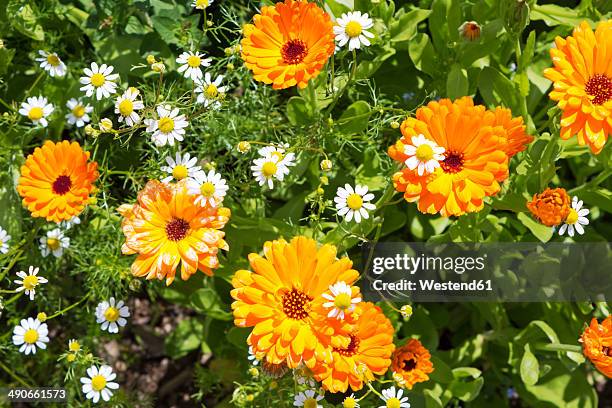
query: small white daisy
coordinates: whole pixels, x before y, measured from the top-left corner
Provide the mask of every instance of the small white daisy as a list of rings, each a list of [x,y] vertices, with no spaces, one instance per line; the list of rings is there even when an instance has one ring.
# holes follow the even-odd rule
[[[188,193],[197,196],[194,202],[203,207],[207,206],[215,207],[222,202],[229,188],[225,180],[221,177],[222,176],[211,169],[208,173],[200,172],[188,183]]]
[[[115,107],[115,113],[119,115],[118,121],[121,122],[125,121],[126,125],[131,127],[140,122],[140,116],[136,111],[144,108],[144,104],[142,100],[139,99],[140,92],[135,87],[130,87],[116,100]]]
[[[198,95],[197,98],[197,102],[202,104],[206,107],[210,107],[212,109],[218,109],[221,107],[220,96],[226,92],[226,87],[220,85],[224,77],[220,75],[213,81],[210,73],[207,72],[204,76],[203,81],[199,81],[195,91]]]
[[[295,165],[294,160],[294,153],[288,153],[287,155],[277,154],[261,157],[254,160],[251,169],[256,180],[261,185],[267,184],[270,189],[274,188],[273,179],[275,179],[282,181],[285,176],[289,174],[289,167]]]
[[[354,311],[356,305],[362,300],[360,296],[354,294],[350,285],[343,281],[341,281],[329,286],[329,290],[331,294],[326,292],[321,296],[330,301],[323,303],[323,307],[331,309],[328,314],[328,317],[336,318],[340,320],[345,319],[345,314]]]
[[[194,0],[192,4],[192,7],[196,8],[194,9],[204,10],[214,2],[214,0]]]
[[[177,63],[182,65],[176,70],[180,73],[182,73],[185,78],[190,78],[194,81],[197,81],[202,78],[203,74],[200,67],[206,67],[210,66],[211,58],[203,58],[205,54],[201,54],[197,51],[194,53],[190,51],[188,52],[182,52],[176,60]]]
[[[38,285],[43,284],[49,281],[45,278],[37,275],[40,269],[37,267],[30,266],[28,273],[23,271],[17,272],[17,276],[22,279],[14,280],[14,283],[21,286],[17,290],[17,292],[24,291],[25,295],[29,295],[30,300],[34,300],[35,294],[35,289]]]
[[[177,151],[175,160],[170,155],[165,158],[168,165],[161,167],[161,170],[169,174],[169,176],[163,179],[161,182],[168,183],[174,179],[178,181],[185,179],[192,179],[201,171],[201,167],[196,165],[198,161],[198,157],[192,157],[188,152],[181,156]]]
[[[351,222],[354,218],[356,223],[360,223],[362,219],[368,219],[369,217],[368,211],[372,211],[376,209],[376,206],[370,202],[374,197],[373,193],[368,193],[368,186],[356,185],[354,189],[347,183],[344,188],[342,187],[338,188],[336,197],[334,199],[338,211],[338,215],[344,217],[347,222]]]
[[[70,219],[71,220],[63,221],[60,223],[60,227],[65,229],[67,230],[71,228],[76,225],[79,225],[81,222],[80,218],[77,216],[75,216]]]
[[[317,403],[324,397],[315,391],[316,390],[309,389],[295,395],[294,400],[294,406],[298,407],[313,408],[322,408],[322,405]]]
[[[250,362],[251,360],[251,364],[254,366],[256,366],[259,364],[260,360],[255,354],[253,351],[253,350],[252,346],[249,346],[248,353],[249,353],[248,357],[247,357]]]
[[[20,347],[18,351],[27,355],[32,354],[36,354],[37,348],[46,349],[46,345],[49,341],[48,334],[48,328],[46,323],[42,323],[37,319],[30,318],[21,320],[20,325],[15,326],[13,333],[13,344]]]
[[[74,98],[71,98],[66,105],[71,111],[66,116],[68,123],[77,127],[81,127],[85,126],[85,124],[90,122],[90,118],[89,113],[93,112],[93,107],[78,100]]]
[[[105,401],[109,401],[113,393],[111,390],[115,390],[119,388],[119,384],[112,381],[117,377],[109,365],[103,365],[99,368],[93,365],[87,369],[87,376],[79,378],[82,384],[82,390],[88,400],[92,400],[94,404],[99,402],[100,398]]]
[[[126,317],[130,316],[129,310],[123,301],[114,302],[116,298],[112,297],[107,301],[103,301],[97,305],[96,312],[97,323],[101,323],[101,329],[106,330],[111,333],[118,333],[120,327],[124,327],[127,323]]]
[[[397,389],[397,393],[394,385],[390,388],[382,391],[382,399],[387,404],[377,407],[380,408],[410,408],[411,405],[408,401],[408,397],[403,397],[403,389]]]
[[[0,228],[0,253],[4,254],[8,253],[9,249],[8,241],[9,242],[11,238],[11,237],[6,230],[4,230],[1,226]]]
[[[38,97],[28,97],[26,102],[23,102],[19,111],[20,114],[27,117],[31,120],[33,124],[37,125],[39,124],[45,128],[48,124],[47,118],[54,110],[54,106],[48,102],[46,97],[40,96]]]
[[[67,71],[66,66],[61,60],[55,52],[49,53],[43,50],[39,50],[38,52],[40,56],[36,58],[36,62],[40,62],[40,67],[44,70],[48,72],[51,77],[63,77]]]
[[[152,139],[155,144],[160,147],[169,144],[170,146],[174,146],[175,140],[182,141],[185,133],[185,129],[188,125],[185,115],[179,115],[179,109],[177,108],[172,109],[171,105],[161,105],[156,108],[158,119],[145,119],[145,123],[147,126],[146,131],[152,134]]]
[[[572,207],[568,215],[563,224],[559,229],[559,235],[563,235],[567,231],[569,236],[573,237],[576,231],[580,235],[584,234],[584,225],[588,225],[590,220],[586,217],[590,212],[587,208],[582,208],[583,204],[583,201],[578,199],[578,197],[574,196],[572,202]]]
[[[95,94],[97,100],[110,97],[110,95],[115,93],[117,85],[114,81],[119,78],[119,74],[111,74],[115,67],[104,64],[99,66],[96,62],[91,62],[91,68],[85,68],[84,70],[85,76],[80,78],[80,83],[84,85],[79,89],[86,92],[86,96],[90,97]]]
[[[61,257],[63,253],[63,250],[69,248],[70,244],[70,238],[65,236],[60,228],[56,228],[46,233],[48,235],[45,237],[40,237],[40,249],[43,257],[47,257],[50,253],[57,258]]]
[[[340,18],[337,19],[336,24],[333,29],[338,46],[342,47],[348,43],[349,50],[359,49],[361,45],[368,46],[371,44],[368,38],[373,38],[374,34],[366,30],[373,27],[373,21],[367,14],[363,14],[359,11],[350,12],[342,14]]]
[[[341,405],[345,408],[360,408],[360,404],[359,404],[357,399],[354,394],[353,392],[351,395],[346,397],[343,401],[343,405]]]
[[[444,160],[444,155],[445,149],[437,145],[435,142],[428,139],[423,135],[419,134],[411,138],[412,145],[404,145],[404,153],[409,156],[405,161],[406,166],[411,170],[419,169],[417,171],[418,175],[429,174],[434,172],[436,168],[440,167],[440,162]]]

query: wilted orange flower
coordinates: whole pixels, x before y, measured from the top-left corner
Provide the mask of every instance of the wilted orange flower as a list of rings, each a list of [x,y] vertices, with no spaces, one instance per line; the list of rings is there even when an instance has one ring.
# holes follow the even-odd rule
[[[551,48],[550,53],[554,67],[544,70],[544,76],[553,82],[553,89],[548,96],[554,100],[562,111],[561,128],[560,135],[562,139],[568,139],[577,134],[579,145],[588,145],[596,155],[602,150],[612,129],[612,51],[612,20],[599,22],[594,33],[587,22],[583,22],[573,30],[573,35],[566,38],[555,37],[556,48]]]
[[[51,141],[46,141],[43,146],[34,150],[33,154],[28,156],[25,163],[21,168],[21,176],[18,183],[17,190],[23,199],[23,204],[31,213],[33,217],[44,217],[48,221],[53,221],[57,223],[68,220],[80,214],[89,201],[90,197],[95,187],[94,183],[98,176],[97,163],[88,161],[90,156],[90,152],[84,152],[78,143],[65,141],[55,143]]]
[[[304,1],[285,0],[274,5],[262,7],[261,13],[254,16],[254,24],[247,24],[243,29],[244,37],[242,41],[242,57],[246,65],[253,73],[256,80],[272,85],[276,89],[282,89],[297,85],[300,89],[306,87],[309,80],[317,76],[322,68],[335,50],[334,34],[330,16],[315,4]]]
[[[612,379],[612,316],[609,316],[601,322],[601,325],[595,317],[591,321],[590,326],[586,327],[579,341],[582,343],[583,351],[584,355],[594,364],[599,371],[608,377]]]
[[[434,371],[430,353],[417,339],[410,339],[404,346],[397,348],[392,357],[392,368],[395,375],[401,376],[402,380],[401,385],[411,390],[416,383],[428,381],[430,377],[427,375]]]
[[[349,386],[355,391],[360,390],[366,382],[374,381],[374,375],[384,375],[391,363],[391,355],[394,349],[393,338],[394,330],[389,320],[382,312],[380,308],[369,302],[361,302],[353,316],[354,321],[350,330],[350,343],[345,347],[334,347],[332,353],[332,361],[328,364],[316,366],[313,370],[315,380],[322,382],[322,387],[331,392],[346,392]]]
[[[122,248],[123,254],[139,254],[131,268],[133,274],[139,277],[146,276],[147,279],[166,279],[166,285],[170,285],[175,278],[175,273],[180,264],[181,279],[186,280],[198,270],[212,276],[214,269],[220,265],[217,256],[219,249],[228,250],[222,229],[229,220],[230,209],[222,207],[203,207],[193,201],[197,197],[188,194],[185,180],[175,184],[165,184],[158,181],[149,181],[145,187],[138,195],[137,203],[133,205],[122,205],[118,210],[123,217],[122,230],[126,238]]]
[[[285,363],[291,368],[296,368],[302,361],[308,368],[313,368],[318,362],[330,360],[332,346],[346,347],[351,339],[346,335],[334,335],[341,329],[341,320],[327,317],[327,311],[317,306],[317,302],[333,283],[343,281],[350,285],[359,277],[358,272],[352,268],[352,262],[347,258],[336,259],[336,248],[331,245],[324,245],[319,248],[314,240],[300,236],[292,239],[289,243],[284,240],[267,241],[264,245],[264,257],[254,253],[249,254],[249,261],[253,271],[240,270],[235,273],[232,280],[233,289],[230,294],[235,300],[232,304],[235,324],[240,327],[255,327],[248,338],[248,343],[252,348],[254,354],[264,354],[267,362],[273,364]]]
[[[412,136],[421,134],[445,149],[444,159],[433,173],[419,176],[416,170],[411,170],[406,167],[392,177],[396,190],[404,193],[404,198],[410,202],[418,202],[418,207],[421,212],[433,214],[438,213],[444,216],[459,215],[482,210],[484,197],[498,194],[501,187],[499,183],[508,177],[508,165],[509,157],[524,149],[524,145],[533,139],[524,133],[524,127],[521,119],[512,119],[508,110],[500,108],[493,112],[480,105],[475,105],[470,97],[464,97],[453,102],[447,99],[432,102],[418,109],[415,118],[408,118],[401,125],[402,138],[394,145],[389,148],[389,154],[394,160],[404,163],[408,158],[404,150],[406,145],[410,145]]]
[[[527,202],[527,206],[530,211],[539,222],[547,226],[555,226],[561,224],[567,217],[571,208],[571,200],[565,189],[561,188],[557,188],[553,189],[547,188],[544,192],[534,195],[532,201]]]

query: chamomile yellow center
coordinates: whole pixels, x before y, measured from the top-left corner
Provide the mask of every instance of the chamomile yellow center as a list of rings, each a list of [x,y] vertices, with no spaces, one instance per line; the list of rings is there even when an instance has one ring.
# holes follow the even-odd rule
[[[358,37],[361,33],[362,31],[362,27],[360,23],[356,21],[350,21],[346,26],[345,31],[348,36],[352,38],[354,37]]]
[[[159,119],[158,124],[160,131],[164,133],[168,133],[174,130],[174,125],[175,127],[174,121],[172,118],[166,117],[162,117],[164,118]]]
[[[56,238],[48,238],[47,241],[47,247],[53,251],[59,249],[60,245],[60,241]]]
[[[356,193],[353,193],[348,196],[347,200],[347,204],[349,208],[353,210],[357,210],[361,208],[363,203],[363,199],[360,195]]]
[[[58,57],[54,54],[48,54],[46,58],[48,63],[53,66],[56,67],[59,65],[60,65],[60,61]]]
[[[334,302],[335,307],[339,309],[344,310],[349,308],[351,304],[351,300],[352,300],[350,295],[346,293],[340,293],[335,297]]]
[[[79,104],[72,109],[72,113],[75,117],[80,118],[85,115],[85,108],[83,105]]]
[[[567,217],[565,221],[565,223],[573,225],[574,224],[578,221],[579,216],[576,210],[572,208],[571,208]]]
[[[91,383],[93,390],[99,392],[103,390],[106,386],[107,382],[104,376],[99,374],[92,378],[92,382]]]
[[[426,162],[432,159],[433,159],[434,153],[433,149],[432,148],[429,144],[424,143],[419,146],[416,151],[416,156],[418,160],[422,162]]]
[[[73,341],[69,343],[69,350],[73,352],[77,352],[80,351],[80,343],[77,341]]]
[[[271,157],[278,159],[276,160],[278,161],[282,160],[284,156],[283,155],[282,153],[278,151],[275,151],[271,153]]]
[[[90,82],[91,80],[91,84],[95,87],[100,87],[104,84],[106,80],[103,74],[99,73],[94,73],[91,77]]]
[[[199,67],[201,63],[201,58],[198,56],[194,55],[187,57],[187,65],[193,68]]]
[[[133,111],[133,102],[129,99],[125,99],[119,103],[119,111],[122,116],[129,116]]]
[[[262,167],[262,171],[263,175],[267,178],[269,178],[276,174],[277,170],[277,165],[273,162],[266,162]]]
[[[394,397],[389,399],[386,402],[386,407],[389,408],[399,408],[401,407],[401,403],[399,399]]]
[[[26,331],[24,335],[24,339],[25,343],[29,344],[33,344],[38,340],[39,336],[38,332],[34,329],[30,329]]]
[[[28,113],[28,117],[32,120],[39,120],[43,117],[44,113],[42,108],[40,107],[32,107]]]
[[[207,7],[209,5],[209,1],[207,0],[196,0],[196,8],[202,9],[203,8]]]
[[[119,312],[117,308],[111,306],[110,305],[104,313],[104,315],[105,319],[110,322],[114,322],[118,320],[119,316]]]
[[[357,406],[357,402],[354,398],[350,397],[347,397],[343,402],[343,408],[354,408]]]
[[[205,92],[205,93],[207,97],[212,99],[217,97],[219,93],[218,91],[218,87],[217,86],[213,84],[210,84],[206,87]]]
[[[188,170],[186,166],[182,165],[178,165],[176,166],[175,166],[172,172],[173,177],[177,180],[181,180],[187,177],[188,175]]]
[[[211,182],[206,182],[201,185],[200,190],[201,194],[205,197],[210,198],[208,197],[212,197],[215,192],[215,187],[213,183]]]
[[[317,405],[317,401],[313,398],[309,398],[304,401],[304,408],[316,408],[318,404]]]
[[[31,290],[35,288],[38,284],[39,280],[37,276],[33,275],[27,275],[23,280],[23,285],[27,290]]]

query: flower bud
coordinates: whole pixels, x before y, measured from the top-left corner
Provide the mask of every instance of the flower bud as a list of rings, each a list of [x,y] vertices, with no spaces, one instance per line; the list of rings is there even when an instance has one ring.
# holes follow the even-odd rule
[[[400,310],[400,312],[402,316],[404,319],[408,319],[412,316],[413,312],[413,309],[411,305],[403,305]]]
[[[250,374],[253,378],[257,378],[259,375],[259,370],[257,368],[253,367],[252,367],[248,370],[249,376]]]
[[[320,162],[320,167],[322,171],[331,171],[333,166],[331,160],[325,159]]]
[[[68,354],[66,357],[67,361],[70,362],[74,362],[76,360],[76,356],[73,354]]]
[[[324,195],[324,189],[320,187],[316,190],[317,195],[322,196]]]
[[[100,131],[105,132],[109,132],[113,130],[113,124],[110,118],[104,118],[100,120],[99,125]]]
[[[505,11],[505,28],[510,34],[519,35],[529,23],[529,17],[530,9],[527,0],[511,0],[507,5]]]
[[[475,41],[479,39],[481,34],[481,26],[477,22],[473,21],[465,21],[459,28],[459,34],[466,40],[471,41]]]
[[[166,69],[166,68],[163,62],[157,62],[153,64],[152,63],[151,68],[152,70],[159,73],[164,73]]]
[[[84,129],[86,135],[92,136],[96,132],[94,128],[93,128],[91,124],[87,124]]]
[[[46,313],[42,312],[41,312],[37,314],[37,319],[41,322],[45,322],[47,320],[47,316]]]
[[[398,129],[400,127],[400,123],[396,121],[392,121],[390,124],[391,128],[394,129]]]
[[[238,143],[237,148],[240,153],[246,153],[250,150],[251,146],[249,142],[247,141],[242,141]]]
[[[228,71],[232,71],[236,68],[235,67],[233,63],[228,63],[226,67],[226,68]]]
[[[155,57],[153,55],[149,54],[146,58],[146,62],[150,65],[154,64],[156,61]]]
[[[141,289],[142,284],[140,279],[134,279],[129,282],[129,289],[133,291],[137,291]]]

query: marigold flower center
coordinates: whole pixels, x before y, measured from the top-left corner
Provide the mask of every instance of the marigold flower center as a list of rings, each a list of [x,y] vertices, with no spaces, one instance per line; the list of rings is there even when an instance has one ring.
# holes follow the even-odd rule
[[[265,178],[270,178],[277,173],[277,165],[273,162],[266,162],[262,167],[262,172]]]
[[[107,382],[104,376],[99,374],[92,378],[92,382],[91,383],[93,390],[99,392],[103,390],[106,386]]]
[[[161,132],[166,133],[168,133],[174,130],[174,125],[175,127],[174,121],[172,118],[166,117],[161,117],[158,122],[158,126]]]
[[[193,68],[199,67],[201,63],[201,59],[199,56],[193,55],[189,57],[188,56],[187,63],[188,65]]]
[[[358,350],[360,342],[359,338],[353,335],[350,335],[350,342],[347,347],[343,349],[334,347],[333,350],[343,356],[349,357],[352,356],[358,352]]]
[[[451,151],[447,154],[445,158],[441,163],[441,167],[445,173],[449,173],[452,174],[460,172],[463,168],[464,161],[463,154]]]
[[[215,187],[213,183],[209,182],[204,182],[200,188],[200,191],[203,196],[208,198],[212,197],[215,192]]]
[[[53,191],[57,194],[59,195],[63,195],[69,192],[72,186],[72,182],[69,176],[65,175],[60,175],[54,182],[52,186]]]
[[[605,356],[610,357],[611,357],[611,353],[612,355],[610,348],[606,346],[603,346],[601,351]]]
[[[352,38],[357,37],[361,34],[362,30],[362,27],[360,23],[356,21],[351,21],[346,25],[345,30],[345,32],[348,36]]]
[[[111,322],[115,322],[118,320],[119,316],[119,312],[117,308],[111,306],[107,308],[108,309],[104,312],[104,316],[107,321]]]
[[[433,159],[434,153],[434,152],[430,145],[429,145],[425,143],[420,145],[417,149],[415,154],[418,160],[422,162],[426,162],[432,159]]]
[[[40,107],[32,107],[28,113],[28,117],[32,120],[39,120],[43,117],[44,113],[42,108]]]
[[[356,193],[352,193],[352,194],[348,196],[346,201],[349,208],[353,210],[357,210],[361,208],[363,204],[363,200],[361,196],[360,195]]]
[[[350,295],[346,293],[340,293],[335,297],[334,301],[334,305],[339,309],[344,310],[349,308],[351,304],[351,300],[352,300]]]
[[[182,165],[178,165],[176,166],[175,166],[172,172],[173,177],[177,180],[181,180],[187,177],[188,175],[188,170],[186,166]]]
[[[24,339],[25,343],[32,344],[33,344],[39,339],[39,335],[37,331],[34,329],[30,329],[26,331],[24,335]]]
[[[209,84],[206,89],[205,92],[207,97],[210,98],[216,98],[218,95],[218,88],[217,86],[213,84]]]
[[[48,63],[51,65],[55,67],[59,65],[60,65],[60,61],[58,57],[54,54],[48,54],[46,58]]]
[[[31,290],[35,288],[38,284],[38,277],[34,275],[27,275],[23,280],[23,285],[27,290]]]
[[[124,99],[119,105],[119,111],[122,116],[129,116],[133,111],[133,104],[131,100],[129,99]]]
[[[412,358],[411,358],[403,361],[403,370],[407,371],[411,371],[416,368],[417,364],[416,359]]]
[[[569,211],[569,213],[565,221],[565,223],[573,225],[574,223],[575,225],[578,220],[579,216],[576,210],[572,208]]]
[[[165,229],[168,239],[172,241],[179,241],[185,238],[189,230],[190,226],[188,222],[180,218],[176,218],[168,222]]]
[[[284,62],[288,64],[295,65],[300,63],[307,57],[308,51],[306,44],[302,40],[296,39],[292,39],[287,42],[282,46],[281,50],[281,54]]]
[[[305,408],[317,408],[317,401],[313,398],[309,398],[305,400],[303,406]]]
[[[399,399],[394,397],[389,399],[386,402],[386,407],[389,408],[401,408],[401,403]]]
[[[308,304],[314,299],[306,294],[294,288],[286,293],[282,296],[282,302],[283,312],[290,318],[296,320],[300,320],[304,319],[309,316],[307,309]]]
[[[54,238],[48,238],[47,241],[47,246],[50,250],[54,251],[60,248],[60,242],[58,239]]]
[[[72,113],[75,117],[80,118],[85,115],[85,107],[82,105],[78,104],[72,109]]]
[[[612,98],[612,79],[603,74],[596,74],[587,81],[585,88],[587,94],[593,97],[592,102],[596,105],[601,105],[605,103]]]
[[[106,80],[103,74],[99,73],[94,73],[91,77],[90,79],[91,83],[94,87],[100,87],[104,84]]]

